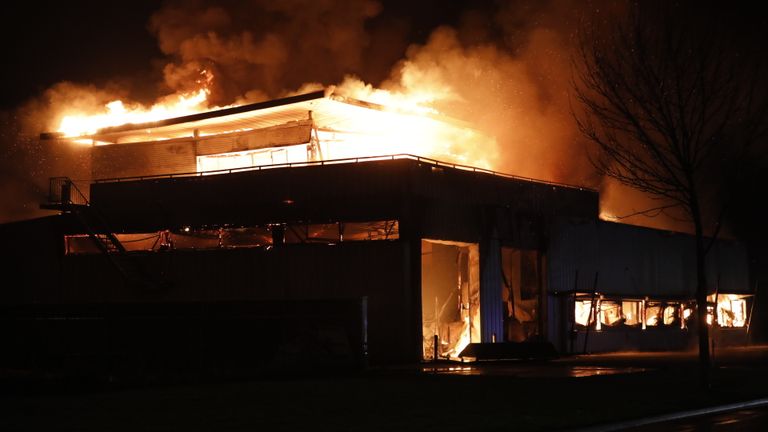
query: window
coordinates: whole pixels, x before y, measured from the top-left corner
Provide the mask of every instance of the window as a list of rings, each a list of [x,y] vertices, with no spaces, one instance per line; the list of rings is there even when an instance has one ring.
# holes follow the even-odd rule
[[[654,299],[646,300],[628,299],[614,296],[608,297],[598,294],[594,296],[587,293],[579,293],[574,300],[574,324],[581,329],[592,326],[594,330],[604,330],[608,328],[632,328],[645,329],[649,327],[672,327],[682,329],[689,327],[695,318],[695,301],[670,301]],[[717,319],[718,324],[722,327],[738,327],[746,325],[747,302],[742,295],[724,295],[718,300]],[[714,321],[714,308],[710,306],[710,320]]]
[[[591,317],[592,309],[592,300],[577,300],[575,303],[575,311],[574,309],[575,317],[575,324],[585,327],[592,323]]]
[[[617,326],[623,324],[622,317],[621,306],[618,301],[604,300],[600,302],[599,318],[601,325],[608,326]]]
[[[624,321],[624,325],[631,326],[637,326],[641,324],[642,320],[642,301],[626,300],[628,301],[622,301],[622,313]]]
[[[663,314],[663,324],[667,326],[680,325],[680,314],[679,316],[680,309],[680,305],[676,303],[669,303],[664,307]]]
[[[746,327],[748,321],[747,302],[749,295],[731,294],[708,295],[708,301],[711,303],[716,303],[716,308],[710,306],[708,309],[708,323],[713,324],[715,321],[719,327],[728,328]]]
[[[663,307],[661,303],[657,302],[647,302],[645,312],[645,325],[648,327],[654,327],[660,325],[663,321]]]

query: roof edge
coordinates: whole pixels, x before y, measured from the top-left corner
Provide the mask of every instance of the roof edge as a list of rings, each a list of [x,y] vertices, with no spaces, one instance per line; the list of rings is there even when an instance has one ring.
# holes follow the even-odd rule
[[[91,138],[101,135],[167,126],[202,120],[269,108],[312,100],[324,98],[328,96],[328,89],[323,89],[318,91],[255,103],[227,108],[160,120],[152,122],[140,123],[131,123],[99,129],[96,133],[84,137]],[[63,138],[62,134],[57,132],[44,132],[39,135],[42,140],[48,139]],[[82,137],[72,137],[75,138],[84,138]]]

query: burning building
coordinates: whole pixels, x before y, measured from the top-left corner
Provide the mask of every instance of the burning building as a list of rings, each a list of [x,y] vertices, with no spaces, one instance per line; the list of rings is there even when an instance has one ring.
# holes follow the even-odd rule
[[[597,190],[512,176],[486,169],[488,153],[480,146],[467,151],[466,142],[482,143],[485,137],[464,123],[427,112],[408,113],[348,97],[328,90],[146,123],[108,127],[78,138],[44,133],[46,140],[85,141],[91,153],[91,178],[82,184],[67,178],[53,178],[47,207],[61,214],[3,226],[6,249],[16,251],[6,271],[29,275],[4,293],[4,332],[13,333],[17,363],[65,352],[71,357],[124,359],[139,351],[165,365],[177,355],[209,369],[236,368],[302,359],[385,364],[490,356],[503,357],[636,349],[683,349],[693,342],[695,271],[691,236],[600,221]],[[737,243],[720,239],[711,253],[712,323],[721,341],[747,342],[752,304],[745,249]]]

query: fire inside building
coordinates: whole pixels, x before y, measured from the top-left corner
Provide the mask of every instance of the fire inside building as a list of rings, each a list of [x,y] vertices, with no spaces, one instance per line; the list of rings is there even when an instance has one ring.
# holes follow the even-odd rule
[[[595,190],[516,177],[412,154],[406,150],[426,143],[390,142],[381,133],[398,115],[376,105],[324,91],[144,124],[105,128],[87,137],[90,166],[87,182],[53,177],[45,208],[57,211],[57,215],[6,224],[1,228],[6,250],[13,250],[5,271],[23,275],[17,283],[5,285],[1,330],[8,355],[2,358],[7,367],[86,368],[112,374],[152,370],[244,371],[252,368],[309,363],[359,366],[492,358],[514,358],[603,351],[687,349],[695,344],[695,261],[692,236],[599,220],[599,196]],[[709,309],[715,344],[747,344],[754,304],[745,248],[735,241],[718,240],[709,254],[708,270],[712,285]],[[440,123],[447,141],[477,133],[459,122],[428,115],[410,116],[406,134],[425,139],[417,133]],[[52,144],[67,139],[48,134],[41,137]]]

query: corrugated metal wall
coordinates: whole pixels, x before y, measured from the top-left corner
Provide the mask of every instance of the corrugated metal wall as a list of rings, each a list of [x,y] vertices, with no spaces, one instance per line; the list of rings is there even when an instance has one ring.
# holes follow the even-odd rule
[[[241,133],[212,136],[204,136],[197,139],[160,141],[140,143],[100,145],[93,147],[92,160],[92,171],[94,179],[146,176],[153,175],[196,172],[197,167],[196,156],[228,153],[270,147],[309,143],[312,124],[309,120],[285,126],[262,129]]]
[[[739,242],[722,240],[715,243],[707,256],[709,265],[707,278],[711,286],[715,288],[720,292],[729,293],[749,293],[754,292],[754,286],[750,285],[750,280],[748,268],[748,254],[745,246]]]
[[[306,122],[301,124],[256,130],[246,133],[224,136],[204,137],[199,140],[197,151],[197,155],[209,155],[250,150],[271,147],[291,145],[306,143],[310,142],[311,122]]]
[[[503,325],[504,321],[504,303],[502,297],[502,282],[501,277],[500,246],[497,238],[493,237],[480,243],[481,284],[480,289],[482,331],[482,342],[492,342],[494,334],[497,341],[501,342],[504,337]]]
[[[598,274],[597,292],[630,296],[670,296],[693,297],[696,283],[695,246],[693,236],[628,225],[600,221],[578,222],[560,220],[554,226],[549,249],[549,292],[561,292],[573,290],[575,286],[578,291],[591,292],[596,272]],[[719,240],[708,255],[709,286],[714,290],[719,280],[721,292],[747,292],[750,288],[747,256],[745,246],[733,241]],[[577,269],[579,276],[575,285]]]
[[[157,141],[159,142],[124,144],[102,145],[93,147],[92,161],[93,179],[146,176],[160,174],[187,173],[196,171],[196,163],[195,146],[193,141]]]

